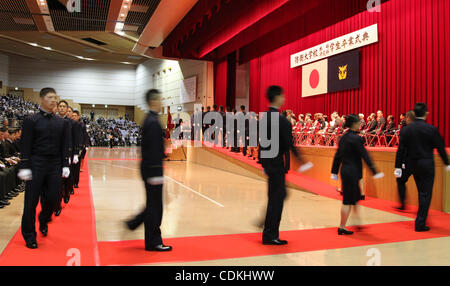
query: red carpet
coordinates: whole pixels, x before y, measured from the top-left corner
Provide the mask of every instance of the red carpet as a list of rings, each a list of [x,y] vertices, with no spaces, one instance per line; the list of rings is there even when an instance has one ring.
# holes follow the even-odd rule
[[[436,211],[430,211],[429,224],[432,228],[431,232],[420,233],[414,232],[414,221],[377,224],[370,225],[363,232],[358,232],[351,236],[337,236],[337,228],[298,230],[281,232],[281,238],[289,241],[289,245],[281,247],[261,245],[261,233],[174,238],[164,239],[165,243],[174,247],[174,251],[167,253],[144,252],[144,240],[108,242],[96,242],[95,216],[90,185],[88,164],[85,164],[85,172],[81,172],[80,187],[60,216],[56,218],[49,225],[49,235],[45,238],[38,234],[39,249],[33,250],[27,249],[19,230],[10,242],[0,257],[0,266],[41,265],[67,265],[73,256],[67,256],[69,250],[79,249],[82,266],[96,265],[131,265],[201,261],[259,256],[343,248],[443,237],[450,236],[450,215]],[[319,195],[340,200],[341,198],[333,186],[314,180],[295,172],[290,172],[287,176],[287,180]],[[368,197],[361,205],[404,216],[411,218],[415,218],[415,209],[411,207],[408,213],[399,212],[393,209],[394,203]],[[262,170],[261,166],[253,160],[220,148],[214,148],[219,151]],[[94,158],[88,160],[116,160],[114,159]]]
[[[413,230],[414,222],[402,222],[368,225],[366,229],[351,236],[337,236],[337,228],[285,231],[280,233],[280,237],[289,241],[287,246],[272,246],[262,245],[260,233],[177,238],[165,239],[163,243],[173,246],[173,251],[166,253],[144,252],[144,240],[109,242],[99,242],[102,265],[129,265],[186,262],[227,259],[302,252],[344,248],[425,239],[450,236],[450,231],[448,227],[450,219],[439,221],[439,225],[435,225],[429,233],[418,233]]]
[[[0,266],[65,266],[74,256],[71,249],[79,249],[81,266],[95,265],[99,264],[97,243],[96,239],[95,222],[93,203],[90,189],[90,185],[88,164],[84,164],[84,172],[80,173],[79,189],[75,189],[75,195],[71,196],[69,204],[64,207],[60,216],[51,218],[53,220],[49,225],[48,237],[42,237],[38,230],[39,223],[36,224],[38,248],[33,250],[27,248],[21,234],[21,230],[18,231],[0,256]],[[39,206],[37,213],[39,215],[40,208]]]

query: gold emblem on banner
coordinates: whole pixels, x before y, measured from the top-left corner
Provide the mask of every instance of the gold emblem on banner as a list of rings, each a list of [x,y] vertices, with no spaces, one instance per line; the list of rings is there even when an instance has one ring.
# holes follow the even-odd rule
[[[345,80],[347,78],[348,70],[347,71],[348,63],[347,65],[340,67],[339,68],[339,80]]]

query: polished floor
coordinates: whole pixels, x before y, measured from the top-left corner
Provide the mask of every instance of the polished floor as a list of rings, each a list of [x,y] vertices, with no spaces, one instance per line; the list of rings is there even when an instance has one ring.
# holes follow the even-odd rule
[[[267,183],[263,180],[255,179],[192,163],[180,161],[165,163],[164,206],[164,215],[161,230],[165,239],[221,235],[233,235],[259,233],[262,229],[257,225],[263,218],[267,201]],[[98,243],[109,242],[141,240],[144,236],[143,226],[132,232],[125,228],[124,221],[144,208],[145,196],[144,186],[140,178],[139,167],[139,149],[135,148],[112,149],[102,148],[90,148],[88,155],[89,172],[95,215],[95,224]],[[379,265],[450,265],[450,237],[437,237],[439,238],[415,239],[406,241],[365,245],[358,244],[342,248],[326,247],[322,250],[271,254],[262,252],[257,256],[195,261],[168,261],[157,265],[327,265],[367,265],[374,262],[373,257],[377,257]],[[337,227],[339,221],[340,201],[296,190],[290,189],[285,203],[280,230],[285,231],[318,230]],[[12,201],[12,205],[0,211],[0,251],[1,253],[20,226],[20,221],[23,204],[23,193]],[[349,225],[368,224],[372,225],[391,224],[399,222],[413,222],[410,217],[366,207],[360,207],[360,220],[351,219]],[[332,239],[341,239],[336,234]],[[153,263],[135,263],[140,265]]]

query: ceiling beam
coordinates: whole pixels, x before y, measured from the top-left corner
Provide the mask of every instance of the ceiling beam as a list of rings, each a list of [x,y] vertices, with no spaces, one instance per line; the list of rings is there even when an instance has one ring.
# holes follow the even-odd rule
[[[34,60],[38,59],[38,58],[27,55],[20,53],[18,53],[18,52],[5,49],[0,48],[0,51],[6,54],[14,55],[23,57],[31,59],[36,59]]]
[[[141,34],[138,42],[133,49],[133,52],[141,54],[145,54],[149,47],[159,47],[166,38],[178,24],[187,14],[198,1],[199,0],[185,0],[181,1],[177,0],[161,0],[161,1],[154,13]]]
[[[42,3],[38,0],[26,0],[26,3],[33,17],[33,19],[37,27],[40,32],[54,31],[54,27],[53,24],[46,1]]]
[[[111,0],[109,8],[108,17],[107,16],[106,32],[114,32],[116,25],[117,22],[119,18],[121,9],[122,7],[123,0]]]

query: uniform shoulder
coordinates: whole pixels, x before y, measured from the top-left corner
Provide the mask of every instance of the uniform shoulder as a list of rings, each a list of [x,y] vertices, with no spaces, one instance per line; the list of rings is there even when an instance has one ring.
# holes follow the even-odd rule
[[[32,121],[33,122],[37,120],[41,117],[40,113],[35,113],[35,114],[28,116],[24,118],[24,122],[28,121]]]

